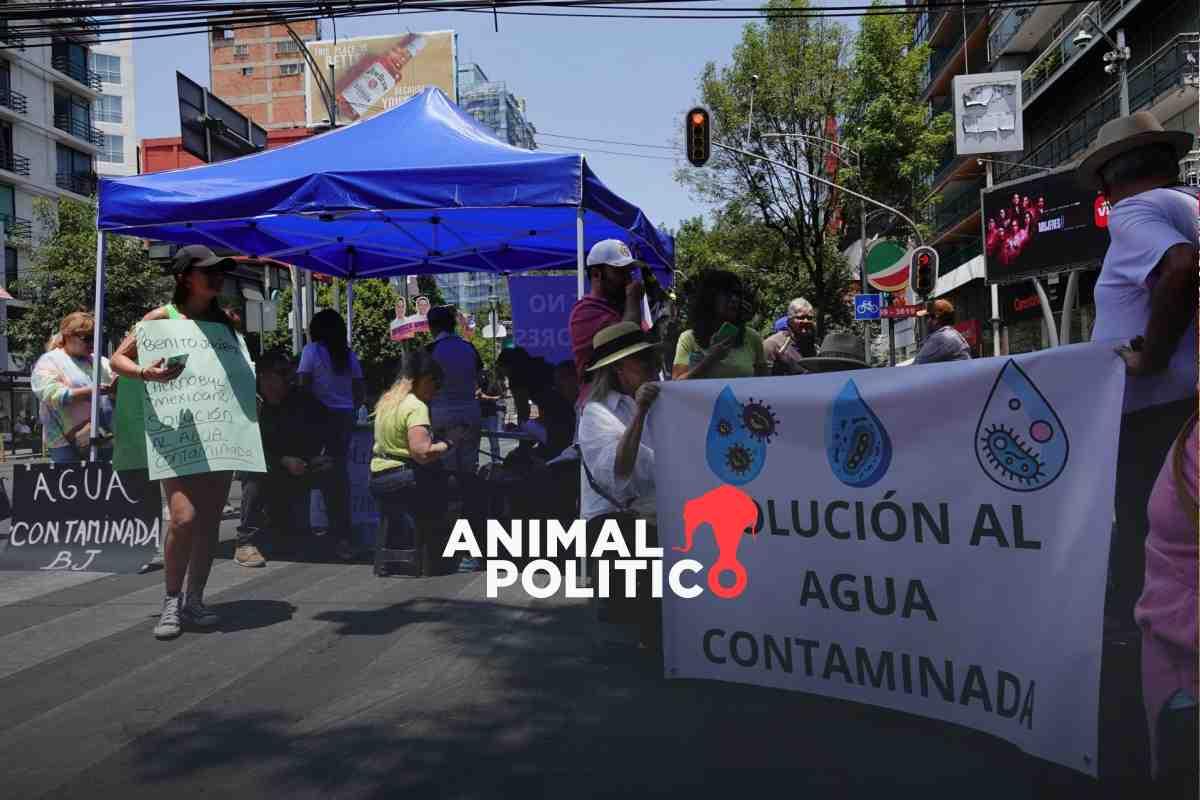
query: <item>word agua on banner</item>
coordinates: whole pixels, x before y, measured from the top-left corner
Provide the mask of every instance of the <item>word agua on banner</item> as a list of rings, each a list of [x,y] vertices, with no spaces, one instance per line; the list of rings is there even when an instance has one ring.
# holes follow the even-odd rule
[[[1003,359],[983,359],[922,370],[867,370],[806,376],[803,386],[786,379],[667,383],[649,421],[669,418],[671,435],[654,440],[659,542],[683,545],[690,557],[708,566],[708,581],[726,587],[686,601],[664,598],[664,653],[669,677],[717,679],[804,691],[877,705],[972,727],[1009,740],[1030,753],[1096,775],[1099,671],[1108,539],[1112,513],[1117,431],[1123,391],[1123,366],[1108,344],[1086,344]],[[955,414],[946,414],[946,395],[954,396]],[[667,570],[681,547],[665,552]]]
[[[87,463],[75,465],[19,465],[14,473],[13,515],[8,544],[0,553],[0,569],[134,573],[160,549],[162,537],[159,485],[136,477],[138,473],[117,473],[109,464]]]
[[[186,357],[183,373],[170,383],[147,383],[143,403],[144,423],[150,478],[157,479],[219,471],[266,472],[257,415],[255,373],[243,340],[225,324],[174,320],[141,322],[137,329],[139,365],[146,368],[163,358]]]

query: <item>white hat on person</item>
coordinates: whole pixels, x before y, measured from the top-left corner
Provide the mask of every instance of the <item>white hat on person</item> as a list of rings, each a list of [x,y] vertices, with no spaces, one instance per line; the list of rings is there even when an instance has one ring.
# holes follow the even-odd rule
[[[590,250],[587,257],[587,267],[606,265],[619,268],[626,267],[642,266],[644,263],[634,257],[628,245],[618,239],[607,239],[596,243]]]

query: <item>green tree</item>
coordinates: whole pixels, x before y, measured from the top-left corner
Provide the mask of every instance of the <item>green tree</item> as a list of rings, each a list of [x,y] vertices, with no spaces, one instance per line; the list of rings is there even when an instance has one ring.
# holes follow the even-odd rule
[[[10,318],[6,329],[16,355],[34,360],[44,349],[45,342],[58,328],[60,320],[68,313],[78,310],[93,311],[95,295],[96,213],[95,203],[63,199],[56,202],[39,198],[33,210],[44,236],[34,247],[31,272],[15,286],[18,296],[37,298],[19,317]],[[142,240],[109,234],[107,238],[104,334],[108,342],[117,343],[148,311],[169,299],[173,282],[151,263]]]
[[[921,98],[930,51],[928,45],[912,46],[916,15],[864,15],[849,68],[849,86],[845,101],[843,141],[862,156],[861,174],[852,166],[843,174],[849,186],[895,207],[920,222],[927,208],[927,182],[953,142],[953,116],[949,112],[932,115],[928,103]],[[860,212],[858,202],[847,199],[846,218],[857,221]],[[908,236],[907,226],[899,219],[893,221],[897,235]],[[882,0],[874,0],[874,5],[883,5]]]
[[[791,170],[824,177],[826,159],[824,150],[799,137],[767,137],[762,134],[771,133],[824,137],[843,108],[848,77],[848,32],[841,26],[814,19],[774,16],[770,13],[808,9],[808,0],[770,0],[763,8],[765,21],[747,25],[727,67],[708,62],[699,80],[700,97],[714,116],[714,141],[765,156],[792,169],[716,148],[706,169],[680,169],[676,178],[698,197],[770,234],[778,247],[771,260],[745,266],[775,277],[784,294],[805,294],[815,307],[818,336],[844,318],[844,295],[851,275],[836,246],[836,222],[842,209],[840,194]],[[746,135],[753,95],[753,130]]]

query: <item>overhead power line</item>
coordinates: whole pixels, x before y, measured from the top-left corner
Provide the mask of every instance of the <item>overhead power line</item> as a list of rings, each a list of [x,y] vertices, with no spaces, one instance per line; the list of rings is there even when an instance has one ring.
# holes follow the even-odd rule
[[[601,139],[590,138],[574,136],[537,131],[537,136],[595,143],[655,149],[665,150],[675,152],[681,152],[681,148],[665,145],[645,144],[625,141]]]

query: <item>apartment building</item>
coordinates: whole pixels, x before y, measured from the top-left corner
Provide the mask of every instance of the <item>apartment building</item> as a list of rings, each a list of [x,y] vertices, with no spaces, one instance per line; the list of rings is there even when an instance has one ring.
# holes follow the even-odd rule
[[[1064,5],[1047,3],[1019,8],[943,8],[926,11],[919,19],[914,40],[932,47],[924,90],[933,112],[952,111],[951,85],[955,75],[1014,70],[1022,71],[1024,152],[996,154],[992,173],[996,185],[1078,162],[1105,122],[1118,116],[1120,89],[1116,72],[1106,74],[1104,56],[1110,49],[1089,19],[1112,38],[1122,29],[1131,52],[1128,80],[1131,111],[1149,110],[1168,128],[1195,131],[1200,127],[1196,74],[1200,66],[1200,7],[1192,0],[1105,0]],[[935,294],[953,301],[963,319],[975,322],[985,352],[991,354],[990,293],[984,282],[979,192],[985,185],[985,168],[977,156],[955,156],[951,146],[930,181],[931,206],[928,216],[941,260]],[[1001,290],[1002,344],[1008,352],[1022,352],[1046,346],[1049,340],[1034,287],[1028,282]],[[1080,287],[1080,309],[1072,326],[1072,342],[1089,338],[1093,318],[1090,294],[1096,272],[1085,272]],[[1047,278],[1047,293],[1058,314],[1065,278]],[[1200,182],[1200,153],[1184,169]],[[1077,37],[1081,29],[1090,32],[1092,37]]]
[[[103,136],[93,123],[93,113],[102,91],[101,78],[94,70],[90,50],[95,38],[95,23],[83,17],[62,22],[60,35],[25,37],[20,27],[0,14],[0,215],[4,255],[2,283],[16,299],[0,303],[0,323],[20,316],[36,296],[36,289],[15,286],[30,271],[33,245],[43,234],[34,210],[38,198],[87,200],[96,187],[96,159],[103,143]],[[10,355],[6,337],[0,336],[0,436],[11,439],[14,419],[36,419],[37,404],[29,390],[28,364]],[[27,25],[42,32],[53,25],[51,20],[35,19]]]
[[[90,60],[92,72],[99,78],[102,92],[94,106],[94,123],[102,138],[96,161],[98,174],[111,177],[136,175],[140,171],[136,124],[134,54],[133,41],[115,41],[95,44],[91,49]]]
[[[211,20],[209,48],[210,84],[212,92],[269,131],[306,125],[305,92],[305,71],[307,66],[299,45],[283,24],[252,26],[238,25],[235,16]],[[319,20],[290,22],[290,29],[304,42],[319,40],[321,34]]]

